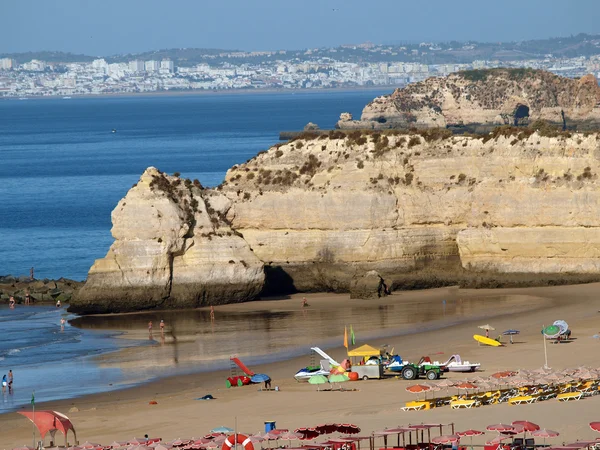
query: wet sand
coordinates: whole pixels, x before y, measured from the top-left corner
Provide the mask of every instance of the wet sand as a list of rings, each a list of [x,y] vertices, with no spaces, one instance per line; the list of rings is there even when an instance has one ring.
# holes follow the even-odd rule
[[[239,432],[253,433],[264,429],[264,420],[276,420],[278,427],[292,429],[327,422],[350,422],[361,426],[363,435],[377,429],[411,423],[431,422],[456,423],[457,430],[470,428],[483,429],[487,424],[526,419],[560,432],[561,436],[550,443],[570,442],[577,438],[592,439],[597,436],[586,424],[600,419],[600,398],[596,397],[566,404],[553,400],[523,406],[496,405],[468,410],[452,410],[448,407],[416,412],[402,412],[403,403],[415,398],[404,390],[411,382],[394,378],[346,383],[344,387],[358,389],[344,392],[334,391],[317,392],[314,386],[293,381],[294,372],[309,363],[307,355],[286,361],[251,366],[255,372],[268,373],[281,391],[262,392],[256,385],[226,389],[224,382],[229,370],[175,376],[130,389],[37,405],[37,409],[51,409],[66,413],[76,426],[79,440],[109,444],[114,440],[126,440],[147,434],[169,440],[206,434],[211,428],[222,425],[233,427],[236,420]],[[590,337],[599,331],[600,283],[574,286],[492,290],[470,290],[442,289],[396,294],[388,298],[358,303],[344,295],[326,294],[306,295],[310,307],[324,312],[375,304],[384,307],[406,299],[428,303],[456,294],[462,299],[519,295],[520,310],[512,302],[505,305],[492,301],[485,320],[499,331],[510,328],[522,330],[513,345],[497,348],[478,346],[471,336],[482,332],[476,327],[483,318],[477,317],[474,321],[427,330],[427,320],[420,325],[421,332],[368,340],[360,336],[358,344],[368,343],[376,345],[386,342],[405,358],[414,361],[422,355],[429,355],[434,359],[444,360],[456,352],[465,359],[481,363],[484,377],[498,370],[536,369],[544,365],[543,341],[540,333],[541,327],[561,318],[569,323],[575,339],[569,343],[548,346],[549,366],[558,369],[586,365],[600,367],[599,341]],[[0,449],[32,443],[31,423],[16,413],[0,415]],[[267,308],[274,310],[299,309],[302,295],[285,300],[230,305],[216,311],[249,312]],[[327,351],[340,361],[346,350],[341,346]],[[217,400],[201,401],[194,399],[210,393]],[[482,443],[493,434],[473,439],[473,443]],[[448,374],[448,378],[465,378],[459,374]],[[79,411],[67,412],[74,406]],[[180,357],[194,357],[180,353]]]

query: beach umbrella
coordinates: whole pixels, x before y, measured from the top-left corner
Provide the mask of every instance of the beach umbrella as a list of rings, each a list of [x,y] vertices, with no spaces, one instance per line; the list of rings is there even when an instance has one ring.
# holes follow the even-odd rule
[[[415,393],[416,394],[429,391],[431,388],[430,386],[423,384],[417,384],[415,385],[407,386],[405,390],[411,393]]]
[[[284,440],[290,440],[288,441],[295,440],[299,440],[301,437],[301,435],[293,432],[288,432],[290,431],[283,433],[279,436],[279,439]]]
[[[512,436],[507,436],[499,435],[487,442],[486,441],[486,445],[493,445],[503,443],[501,442],[508,439],[512,439]]]
[[[559,327],[555,325],[551,325],[547,327],[545,327],[542,331],[543,335],[547,338],[554,339],[558,337],[561,333]]]
[[[356,425],[352,424],[340,424],[337,431],[343,434],[356,434],[360,433],[361,429],[361,428]]]
[[[557,320],[552,324],[560,329],[560,334],[563,334],[567,332],[568,330],[568,324],[566,321],[562,320]]]
[[[212,441],[205,444],[202,444],[202,447],[206,449],[217,449],[221,447],[222,445]]]
[[[221,427],[217,427],[211,430],[211,433],[217,433],[221,434],[226,433],[231,433],[235,431],[234,429],[224,426],[219,426]]]
[[[501,372],[497,372],[491,375],[491,377],[497,379],[501,379],[510,377],[514,375],[514,372],[508,371],[499,371]]]
[[[332,423],[328,424],[324,424],[318,425],[314,429],[320,434],[329,434],[334,432],[337,431],[339,425],[337,424]]]
[[[319,385],[329,383],[329,381],[326,376],[322,375],[314,375],[309,378],[308,383],[312,385],[317,385],[317,390],[319,390]]]
[[[346,375],[342,373],[337,373],[339,374],[334,374],[330,375],[328,380],[329,380],[330,383],[341,383],[349,381],[349,379]]]
[[[600,422],[591,422],[589,425],[591,429],[597,432],[600,432]]]
[[[500,423],[501,424],[496,424],[490,425],[486,427],[486,430],[491,431],[496,431],[502,433],[510,432],[514,432],[515,428],[511,425],[504,424]]]
[[[251,377],[251,382],[254,383],[262,383],[268,381],[272,380],[271,379],[268,375],[264,374],[256,374]]]
[[[520,330],[510,329],[503,332],[502,335],[509,336],[510,338],[510,343],[513,344],[513,335],[517,335],[520,334]]]
[[[460,437],[456,435],[441,435],[443,436],[439,436],[432,438],[431,442],[435,444],[447,444],[457,442],[460,440]]]
[[[478,386],[472,383],[468,382],[463,382],[461,383],[456,385],[455,387],[459,389],[463,389],[467,390],[472,389],[477,389],[478,387]]]
[[[524,431],[531,432],[538,430],[540,430],[540,426],[534,423],[527,421],[513,421],[511,424],[516,427],[518,426],[522,428]]]
[[[299,428],[293,431],[296,433],[301,436],[300,437],[301,440],[312,440],[317,438],[320,434],[315,428]]]
[[[554,438],[560,435],[560,433],[552,430],[543,429],[539,429],[532,432],[531,433],[532,436],[536,437],[540,437],[544,439],[544,446],[545,444],[545,440],[548,438]]]
[[[112,447],[113,449],[127,446],[129,444],[125,441],[117,442],[118,441],[113,441],[110,445],[111,449]]]
[[[482,325],[478,326],[478,328],[483,329],[487,331],[491,331],[495,330],[495,328],[488,324],[484,324],[486,325]]]
[[[471,446],[472,446],[472,440],[473,436],[479,436],[484,434],[484,432],[478,430],[471,429],[463,431],[454,433],[458,436],[463,437],[469,437]]]

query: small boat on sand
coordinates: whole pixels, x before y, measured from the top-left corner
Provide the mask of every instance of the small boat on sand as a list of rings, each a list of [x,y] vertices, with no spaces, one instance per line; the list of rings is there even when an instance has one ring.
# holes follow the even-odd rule
[[[436,361],[432,364],[443,366],[450,372],[473,372],[479,369],[481,363],[471,363],[468,361],[462,361],[461,356],[457,354],[452,356],[444,363],[440,363]]]

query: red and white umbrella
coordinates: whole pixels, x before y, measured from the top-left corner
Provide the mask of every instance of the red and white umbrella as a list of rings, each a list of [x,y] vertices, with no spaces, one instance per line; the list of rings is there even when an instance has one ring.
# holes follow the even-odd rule
[[[514,426],[500,423],[501,424],[496,424],[490,425],[486,427],[486,430],[491,431],[496,431],[500,433],[512,432],[516,431],[515,430]]]
[[[338,431],[343,434],[356,434],[360,433],[361,429],[361,428],[356,425],[352,424],[342,424],[338,425]]]
[[[300,437],[301,440],[312,440],[317,438],[320,434],[316,429],[312,428],[299,428],[293,431],[296,433],[301,436]]]
[[[454,433],[458,436],[463,437],[470,437],[471,444],[472,446],[472,437],[475,436],[479,436],[484,434],[484,432],[478,430],[471,429],[463,431]]]
[[[591,429],[597,432],[600,432],[600,422],[591,422],[589,425]]]
[[[436,444],[445,444],[457,442],[460,440],[460,437],[456,435],[441,435],[443,436],[439,436],[432,439],[432,442]]]
[[[534,431],[530,434],[535,437],[540,437],[544,439],[544,443],[545,443],[545,439],[550,438],[554,438],[560,435],[560,433],[552,430],[542,429]]]
[[[540,426],[534,423],[527,421],[513,421],[512,424],[515,428],[519,427],[523,429],[523,431],[530,432],[537,431],[535,430],[540,430]]]
[[[485,443],[488,445],[500,444],[503,441],[508,439],[512,439],[512,436],[507,436],[499,435],[487,442]]]

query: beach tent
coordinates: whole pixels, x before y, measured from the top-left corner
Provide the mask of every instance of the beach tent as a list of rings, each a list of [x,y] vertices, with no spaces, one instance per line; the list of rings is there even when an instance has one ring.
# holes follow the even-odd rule
[[[355,357],[363,357],[380,356],[382,353],[382,351],[366,344],[362,346],[349,351],[348,352],[348,356]]]
[[[50,432],[53,442],[56,431],[61,431],[65,437],[65,446],[67,446],[67,433],[70,429],[73,433],[75,442],[77,442],[75,428],[67,416],[55,411],[36,411],[34,414],[33,411],[18,411],[18,413],[30,419],[34,423],[43,439],[48,432]]]

